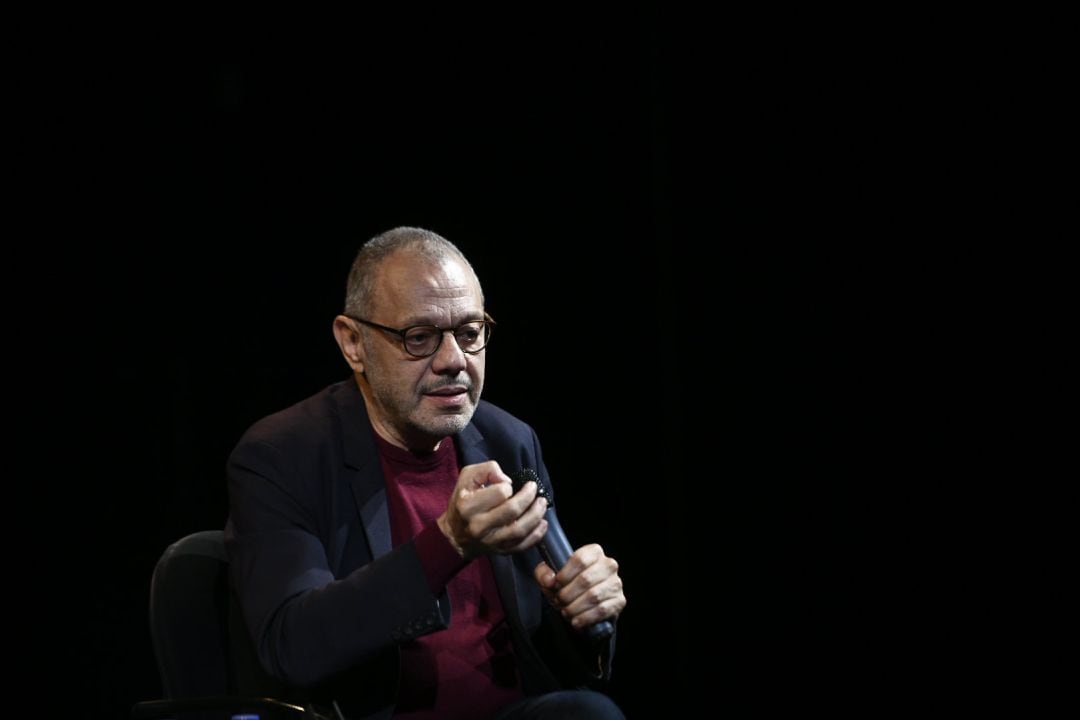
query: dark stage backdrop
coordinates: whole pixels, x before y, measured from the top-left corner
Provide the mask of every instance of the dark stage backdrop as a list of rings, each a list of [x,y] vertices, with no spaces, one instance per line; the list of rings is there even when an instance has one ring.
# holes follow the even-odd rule
[[[209,19],[153,19],[130,33],[106,32],[47,62],[48,94],[59,109],[44,128],[57,190],[50,220],[57,227],[39,264],[55,293],[40,306],[50,320],[49,445],[68,470],[49,486],[56,567],[48,575],[78,605],[51,623],[61,638],[50,664],[74,716],[123,717],[132,703],[161,693],[145,617],[150,574],[161,550],[184,533],[223,526],[226,513],[224,464],[231,448],[249,424],[348,375],[330,333],[352,257],[364,239],[396,225],[426,226],[458,244],[473,262],[499,325],[489,352],[486,396],[536,427],[560,498],[559,515],[575,543],[600,542],[619,560],[628,598],[611,692],[634,718],[663,706],[684,714],[704,700],[716,713],[890,708],[908,697],[895,678],[922,688],[938,680],[913,650],[911,614],[895,611],[920,589],[884,577],[907,577],[897,546],[909,540],[883,531],[905,500],[899,480],[917,450],[939,442],[942,417],[911,423],[923,398],[926,336],[914,345],[888,341],[934,303],[953,258],[910,239],[910,209],[938,203],[932,183],[910,189],[926,106],[909,102],[908,68],[872,28],[859,37],[804,31],[808,18],[703,20],[652,10],[564,17],[432,19],[250,26]]]

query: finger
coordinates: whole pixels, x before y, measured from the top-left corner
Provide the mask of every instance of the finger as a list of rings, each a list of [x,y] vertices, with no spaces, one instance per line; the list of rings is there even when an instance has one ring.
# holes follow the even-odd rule
[[[510,554],[524,551],[535,545],[543,538],[547,531],[548,527],[547,521],[541,518],[537,526],[521,540],[510,539],[501,543],[497,546],[497,550],[502,553]]]
[[[493,485],[502,484],[512,485],[510,478],[503,472],[497,462],[493,460],[464,466],[460,471],[457,484],[459,489],[466,490],[474,490]]]
[[[558,592],[559,601],[565,605],[569,605],[592,588],[605,582],[612,576],[617,576],[618,564],[614,559],[603,556],[596,562],[580,571],[570,582],[560,588]],[[558,582],[558,575],[555,581]]]
[[[581,630],[591,625],[605,620],[616,621],[625,607],[625,598],[618,599],[612,598],[586,611],[568,618],[569,623],[577,630]]]
[[[506,552],[515,551],[529,547],[542,538],[547,529],[547,523],[543,516],[547,506],[545,498],[537,497],[524,513],[505,524],[494,526],[487,536],[487,541],[501,550]],[[529,543],[522,547],[521,543]],[[494,515],[497,510],[489,514]]]
[[[560,587],[569,585],[581,572],[601,559],[606,557],[601,546],[593,543],[581,547],[575,550],[565,565],[557,572],[557,581]]]
[[[458,504],[458,510],[463,516],[472,517],[495,508],[508,500],[512,497],[512,488],[506,484],[500,483],[464,491],[459,495]]]
[[[504,484],[512,488],[513,484],[511,478],[502,471],[498,463],[493,460],[465,467],[475,476],[472,479],[475,487],[484,487]]]
[[[613,575],[601,583],[593,586],[562,608],[563,615],[576,627],[581,627],[605,619],[616,617],[625,606],[626,602],[621,580],[617,575]]]
[[[530,482],[515,494],[494,506],[470,515],[470,529],[474,531],[478,537],[493,529],[511,525],[531,511],[535,511],[535,502],[537,498],[537,488],[536,483]],[[542,515],[546,506],[546,500],[540,498],[544,505],[537,514]],[[496,537],[494,541],[502,541],[510,536]],[[498,488],[505,487],[499,484]]]
[[[542,588],[553,589],[556,587],[555,578],[556,574],[546,563],[542,561],[534,567],[534,579]]]

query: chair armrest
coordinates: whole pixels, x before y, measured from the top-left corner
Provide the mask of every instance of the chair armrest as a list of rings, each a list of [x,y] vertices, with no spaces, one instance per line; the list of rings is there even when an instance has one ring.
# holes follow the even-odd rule
[[[245,713],[258,714],[261,720],[269,720],[273,718],[291,718],[307,720],[333,720],[310,709],[271,698],[238,696],[206,696],[199,697],[142,701],[132,705],[131,720],[160,720],[194,712],[220,711],[231,715]]]

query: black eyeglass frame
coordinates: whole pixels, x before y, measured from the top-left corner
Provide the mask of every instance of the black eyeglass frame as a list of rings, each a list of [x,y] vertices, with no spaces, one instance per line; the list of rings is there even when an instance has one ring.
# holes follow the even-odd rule
[[[402,347],[409,356],[419,358],[424,358],[432,356],[440,349],[445,333],[450,332],[455,336],[455,342],[464,354],[477,354],[488,346],[496,323],[488,313],[484,311],[484,318],[480,320],[472,320],[461,323],[457,326],[444,328],[433,324],[419,324],[397,329],[345,313],[345,317],[368,326],[393,334],[399,337]],[[428,353],[419,355],[409,350],[406,340],[406,333],[417,328],[428,328],[433,329],[437,332],[438,340],[433,350]],[[484,345],[474,350],[463,349],[457,339],[457,333],[462,327],[480,322],[483,326]]]

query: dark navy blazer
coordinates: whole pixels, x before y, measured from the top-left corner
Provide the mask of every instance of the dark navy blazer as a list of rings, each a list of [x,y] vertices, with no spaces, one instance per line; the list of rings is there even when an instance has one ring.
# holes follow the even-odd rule
[[[432,595],[412,542],[392,548],[383,474],[366,408],[353,379],[335,384],[298,404],[260,420],[246,432],[228,459],[229,514],[225,530],[231,584],[261,664],[277,681],[309,698],[339,701],[365,716],[390,716],[398,684],[398,643],[447,627],[450,617],[449,597]],[[584,685],[608,677],[613,640],[599,655],[548,606],[531,574],[540,557],[535,548],[513,556],[489,556],[527,693]],[[455,439],[461,466],[494,459],[508,475],[528,466],[549,482],[536,435],[528,425],[486,401],[480,402],[471,422]]]

